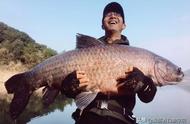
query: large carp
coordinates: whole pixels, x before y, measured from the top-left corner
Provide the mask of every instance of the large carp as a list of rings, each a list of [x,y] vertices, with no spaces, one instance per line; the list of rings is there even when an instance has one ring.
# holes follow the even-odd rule
[[[151,78],[156,86],[171,85],[181,81],[183,77],[183,73],[181,70],[181,68],[175,65],[171,62],[166,59],[155,54],[147,50],[140,48],[123,45],[111,44],[113,45],[106,45],[99,41],[94,38],[88,36],[82,35],[77,35],[77,48],[75,49],[52,57],[39,64],[30,70],[26,72],[14,75],[4,83],[8,93],[13,93],[14,95],[13,99],[10,106],[10,113],[12,118],[15,119],[23,110],[27,104],[31,94],[35,90],[41,88],[39,87],[47,86],[54,89],[61,90],[61,84],[65,77],[70,73],[76,70],[83,70],[86,74],[90,81],[91,85],[87,86],[88,92],[83,93],[79,94],[79,99],[77,103],[81,103],[86,106],[94,99],[98,92],[103,92],[108,91],[118,93],[117,79],[124,76],[129,71],[131,67],[135,67],[142,71],[145,75]],[[85,97],[91,98],[91,100],[86,100]]]

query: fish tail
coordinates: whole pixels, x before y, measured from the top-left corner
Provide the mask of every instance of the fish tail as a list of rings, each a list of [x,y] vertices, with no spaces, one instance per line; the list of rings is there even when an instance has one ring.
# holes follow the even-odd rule
[[[30,88],[29,84],[25,81],[24,77],[24,73],[19,73],[21,74],[17,74],[13,76],[5,82],[5,86],[7,91],[10,95],[11,92],[13,94],[13,98],[10,104],[9,113],[12,119],[16,119],[24,109],[28,103],[30,97],[32,93],[30,90]]]
[[[15,75],[14,75],[5,82],[5,87],[7,91],[7,93],[11,94],[12,93],[16,92],[16,90],[21,86],[19,85],[24,85],[22,84],[26,82],[23,82],[24,73],[20,73]]]

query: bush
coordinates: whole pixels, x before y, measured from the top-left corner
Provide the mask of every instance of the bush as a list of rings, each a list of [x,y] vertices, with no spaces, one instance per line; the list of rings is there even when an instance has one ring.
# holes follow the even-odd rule
[[[20,62],[24,65],[30,68],[31,67],[52,56],[56,55],[58,53],[54,50],[49,48],[46,47],[48,46],[42,45],[37,43],[25,33],[23,32],[21,32],[2,23],[0,23],[0,64],[6,64],[8,65],[10,61],[16,62]]]

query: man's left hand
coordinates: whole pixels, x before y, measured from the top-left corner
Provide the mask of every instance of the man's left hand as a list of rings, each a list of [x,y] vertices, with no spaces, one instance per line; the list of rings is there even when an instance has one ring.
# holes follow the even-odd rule
[[[118,82],[118,92],[124,94],[133,94],[137,92],[142,88],[144,84],[144,80],[147,76],[144,75],[142,71],[141,71],[137,68],[134,67],[132,71],[131,72],[127,72],[125,77],[123,78],[121,78],[117,80]]]

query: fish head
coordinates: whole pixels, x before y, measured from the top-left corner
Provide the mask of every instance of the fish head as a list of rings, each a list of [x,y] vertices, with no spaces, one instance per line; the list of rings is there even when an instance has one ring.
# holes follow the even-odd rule
[[[177,66],[171,62],[163,58],[159,57],[160,58],[156,58],[155,66],[154,69],[155,77],[157,81],[157,85],[161,86],[166,85],[173,85],[178,83],[183,79],[184,75],[184,74],[181,68]]]

